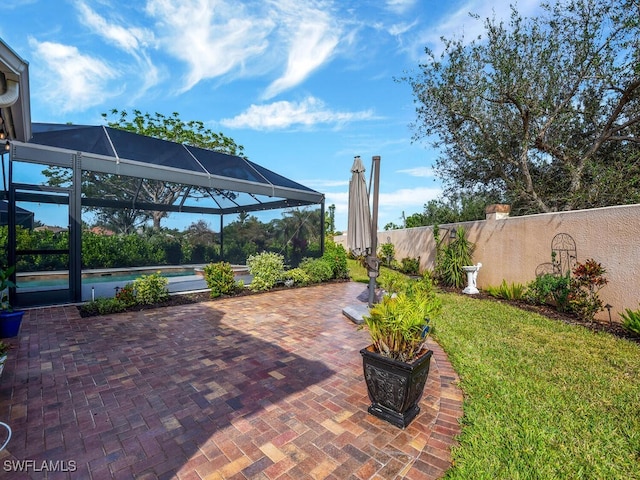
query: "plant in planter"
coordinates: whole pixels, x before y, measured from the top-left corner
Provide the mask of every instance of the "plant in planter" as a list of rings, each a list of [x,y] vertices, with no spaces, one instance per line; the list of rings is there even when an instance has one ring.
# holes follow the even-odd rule
[[[368,409],[370,413],[400,428],[406,428],[420,411],[418,404],[422,396],[429,370],[432,353],[424,344],[432,328],[429,321],[440,313],[441,301],[436,295],[429,276],[417,281],[408,281],[399,292],[384,296],[381,301],[372,307],[369,314],[362,316],[370,334],[373,343],[360,351],[363,358],[364,374],[369,396],[372,403]]]
[[[11,266],[6,269],[0,269],[0,338],[5,338],[14,337],[18,335],[24,313],[24,311],[18,310],[14,310],[10,304],[9,299],[9,289],[16,286],[11,277],[15,270],[15,266]]]

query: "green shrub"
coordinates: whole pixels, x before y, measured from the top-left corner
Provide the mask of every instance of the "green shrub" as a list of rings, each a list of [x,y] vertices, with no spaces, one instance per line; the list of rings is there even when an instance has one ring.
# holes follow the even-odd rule
[[[584,264],[578,263],[572,273],[572,278],[570,283],[569,300],[570,309],[586,321],[593,321],[595,314],[603,309],[603,304],[598,295],[599,290],[605,286],[609,281],[603,275],[607,272],[599,263],[592,259],[588,259]]]
[[[306,272],[310,279],[310,283],[319,283],[330,280],[333,276],[333,270],[331,262],[323,258],[304,258],[298,267]]]
[[[403,274],[392,270],[382,270],[377,278],[377,283],[382,289],[391,294],[400,292],[406,289],[410,279]]]
[[[381,260],[384,265],[390,267],[395,258],[395,248],[392,242],[387,242],[380,245],[380,252],[378,256]]]
[[[332,268],[332,278],[341,279],[348,278],[349,274],[349,270],[347,264],[347,252],[341,244],[337,244],[331,240],[328,240],[325,244],[325,251],[322,258],[330,263]]]
[[[137,302],[135,291],[134,284],[130,282],[116,292],[115,298],[122,303],[125,308],[135,305]]]
[[[158,272],[150,275],[144,275],[134,280],[133,284],[136,294],[136,299],[139,304],[153,304],[162,302],[168,298],[169,294],[167,286],[169,281]]]
[[[488,294],[497,298],[505,299],[510,300],[520,300],[524,298],[525,294],[526,288],[523,284],[517,283],[512,283],[508,285],[504,279],[501,284],[497,287],[493,286],[489,286],[485,288]]]
[[[285,271],[284,264],[284,257],[280,254],[272,252],[263,252],[248,257],[246,262],[250,273],[253,277],[252,281],[249,288],[254,291],[265,291],[274,287],[277,282],[282,280]]]
[[[182,254],[184,259],[190,259],[190,263],[198,264],[205,263],[216,263],[219,259],[218,246],[214,245],[197,244],[193,245],[187,244],[183,244],[182,247],[183,252]]]
[[[164,252],[165,261],[171,265],[179,265],[182,261],[182,246],[180,242],[176,240],[165,240],[162,245],[162,248]]]
[[[401,260],[400,268],[399,266],[400,272],[410,275],[417,275],[419,272],[420,262],[419,258],[406,257]]]
[[[90,316],[111,314],[125,311],[127,306],[116,298],[98,298],[84,304],[80,307],[81,315],[84,316]]]
[[[98,306],[97,301],[100,299],[96,299],[89,302],[82,304],[79,309],[80,309],[81,316],[91,316],[98,315]]]
[[[82,240],[82,264],[84,268],[107,268],[167,264],[166,252],[171,249],[165,245],[169,240],[162,238],[150,237],[146,235],[134,234],[106,236],[83,231]]]
[[[11,348],[10,344],[6,343],[2,340],[0,340],[0,357],[2,357],[6,355],[10,349]]]
[[[545,274],[539,276],[533,281],[527,284],[524,294],[525,299],[531,303],[542,305],[554,305],[560,311],[566,311],[569,307],[568,302],[570,279],[569,275],[563,276],[559,276],[551,274]]]
[[[634,311],[627,308],[624,313],[619,314],[623,320],[623,324],[624,328],[639,335],[640,335],[640,309]]]
[[[304,269],[297,267],[298,268],[291,269],[284,272],[283,278],[287,286],[291,281],[291,285],[303,286],[311,283],[311,279],[308,273]]]
[[[203,270],[205,280],[208,286],[211,290],[211,297],[213,298],[234,293],[238,288],[237,282],[235,280],[234,273],[230,263],[224,262],[220,262],[216,263],[211,263],[205,266]]]
[[[436,276],[434,270],[432,269],[427,269],[423,271],[421,276],[423,280],[431,282],[434,286],[437,284],[436,280]]]
[[[439,282],[446,286],[458,288],[462,288],[466,282],[466,275],[462,267],[468,265],[472,265],[472,257],[475,245],[466,239],[466,231],[461,227],[456,230],[454,239],[448,245],[443,245],[436,233],[434,228],[434,235],[437,247],[435,271]]]

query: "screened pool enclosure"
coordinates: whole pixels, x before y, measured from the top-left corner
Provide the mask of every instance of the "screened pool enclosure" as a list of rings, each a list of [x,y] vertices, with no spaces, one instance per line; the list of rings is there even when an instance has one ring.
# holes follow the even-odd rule
[[[158,212],[182,212],[220,219],[220,252],[224,252],[223,222],[225,217],[267,210],[287,209],[316,205],[320,208],[319,219],[324,219],[324,195],[280,175],[244,158],[140,135],[104,126],[32,123],[31,138],[26,143],[13,138],[8,145],[8,155],[3,155],[4,198],[7,202],[8,237],[7,246],[7,264],[18,265],[21,257],[50,255],[65,258],[68,266],[68,286],[36,292],[11,291],[13,303],[19,306],[50,304],[81,301],[82,271],[82,209],[93,208]],[[68,244],[34,248],[20,248],[16,238],[19,208],[52,203],[68,210]],[[65,182],[41,184],[16,178],[16,169],[29,164],[64,172]],[[154,199],[140,193],[153,180],[160,185],[174,185],[172,197]],[[103,179],[114,179],[129,186],[125,189],[106,190],[83,188],[89,175],[96,185]],[[321,252],[324,248],[324,220],[317,225]]]

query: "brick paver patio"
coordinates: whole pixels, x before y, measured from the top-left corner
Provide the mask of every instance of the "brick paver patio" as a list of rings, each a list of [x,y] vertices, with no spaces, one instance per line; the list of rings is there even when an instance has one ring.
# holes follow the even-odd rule
[[[430,340],[434,354],[419,417],[403,431],[367,414],[368,401],[359,350],[369,343],[368,335],[342,315],[342,308],[350,304],[367,286],[356,283],[338,283],[131,313],[81,319],[75,306],[28,309],[19,336],[8,341],[14,346],[0,381],[0,420],[10,425],[14,434],[6,449],[0,453],[0,478],[144,479],[168,478],[189,479],[370,479],[431,479],[441,477],[451,463],[450,448],[460,430],[458,420],[462,413],[462,396],[450,364],[440,347]]]

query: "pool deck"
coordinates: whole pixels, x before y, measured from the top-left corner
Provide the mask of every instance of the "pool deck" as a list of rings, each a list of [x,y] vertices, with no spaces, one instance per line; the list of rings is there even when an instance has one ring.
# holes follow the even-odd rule
[[[61,470],[46,478],[95,479],[383,479],[437,479],[451,466],[451,449],[460,430],[463,394],[457,386],[458,378],[441,348],[431,339],[429,345],[434,352],[419,415],[404,431],[367,414],[368,400],[359,350],[369,343],[368,334],[341,314],[344,307],[360,300],[365,284],[347,282],[83,319],[74,306],[27,309],[19,336],[8,340],[13,347],[0,382],[0,420],[10,425],[14,433],[6,449],[0,452],[0,476],[15,479],[45,478],[42,470],[36,471],[45,461]],[[7,473],[6,467],[27,465],[29,471]]]

